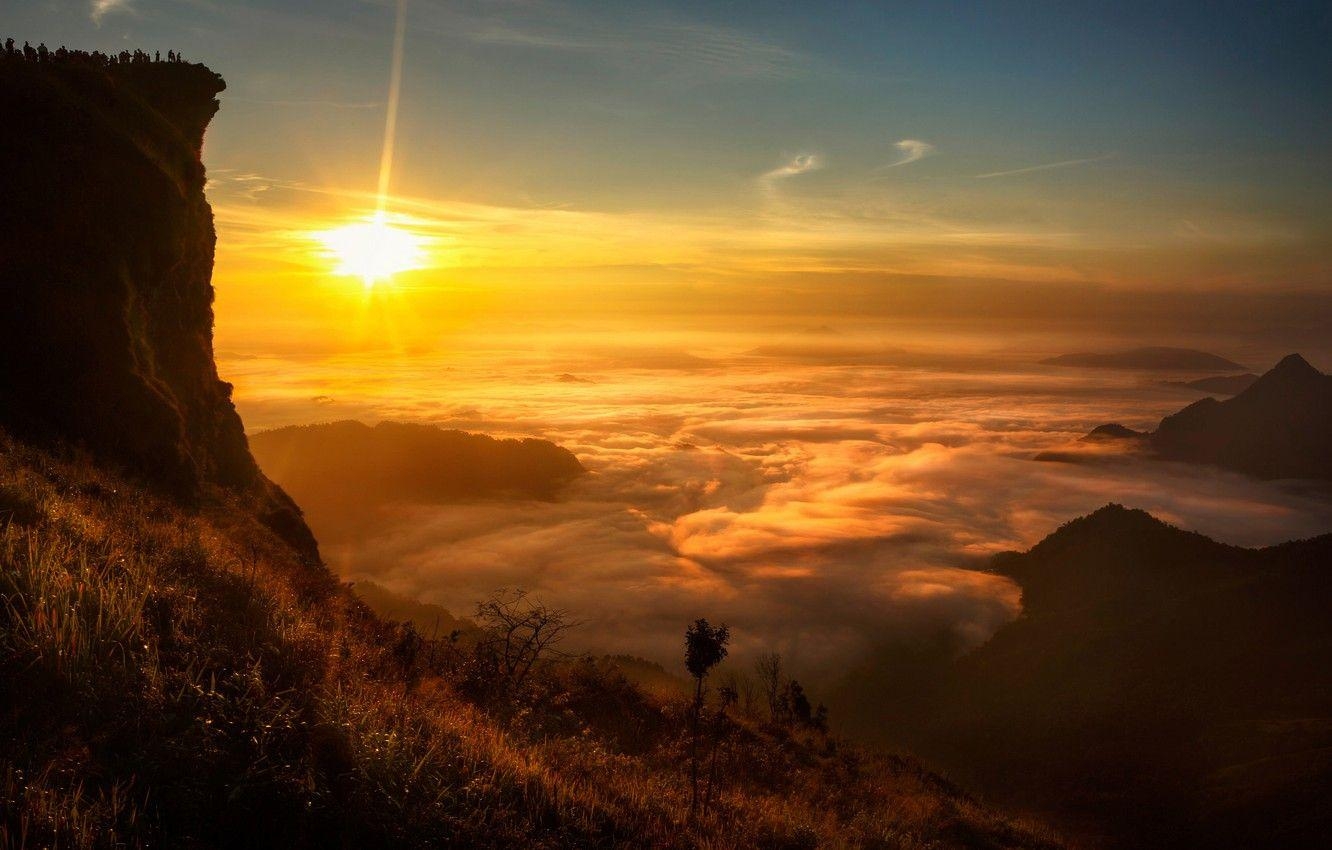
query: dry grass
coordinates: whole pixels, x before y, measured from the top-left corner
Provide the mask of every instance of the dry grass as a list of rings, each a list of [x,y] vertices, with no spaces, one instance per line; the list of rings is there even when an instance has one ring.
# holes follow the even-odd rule
[[[310,568],[226,495],[193,509],[163,501],[79,459],[56,459],[0,437],[0,699],[0,848],[195,846],[814,848],[1056,847],[1054,838],[994,813],[910,761],[860,752],[818,733],[783,730],[746,718],[734,726],[723,761],[725,778],[711,812],[689,824],[682,703],[641,692],[605,663],[569,662],[547,668],[523,694],[498,706],[476,699],[456,665],[430,664],[409,671],[393,649],[402,631],[377,620],[321,568]]]

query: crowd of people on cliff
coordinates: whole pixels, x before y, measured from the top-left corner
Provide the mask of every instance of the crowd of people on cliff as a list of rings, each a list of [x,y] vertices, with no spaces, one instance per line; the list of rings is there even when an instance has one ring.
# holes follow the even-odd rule
[[[13,38],[7,38],[0,58],[31,62],[72,62],[98,67],[160,63],[181,63],[185,61],[179,51],[169,50],[164,59],[160,51],[150,54],[141,50],[127,51],[111,54],[94,51],[70,50],[63,46],[51,51],[43,43],[34,48],[26,40],[20,49]]]

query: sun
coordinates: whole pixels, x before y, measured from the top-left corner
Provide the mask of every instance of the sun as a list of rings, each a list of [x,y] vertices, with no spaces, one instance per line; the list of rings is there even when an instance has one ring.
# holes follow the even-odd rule
[[[415,233],[387,223],[383,214],[376,214],[360,222],[312,234],[325,248],[326,254],[337,262],[336,274],[360,277],[367,288],[384,281],[399,273],[422,268],[426,261],[425,239]]]

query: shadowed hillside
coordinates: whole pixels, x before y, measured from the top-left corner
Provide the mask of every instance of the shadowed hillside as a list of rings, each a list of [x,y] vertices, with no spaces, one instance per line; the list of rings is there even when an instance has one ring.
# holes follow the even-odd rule
[[[687,697],[647,692],[630,682],[643,672],[612,659],[549,658],[518,683],[505,677],[476,630],[462,644],[378,620],[321,567],[312,567],[244,510],[226,502],[184,506],[80,460],[66,461],[0,435],[0,682],[0,847],[698,847],[1058,848],[1056,839],[995,813],[914,761],[860,750],[820,732],[734,714],[725,721],[720,773],[707,813],[689,818]]]
[[[994,567],[1022,584],[1024,614],[955,664],[922,716],[922,750],[1004,798],[1052,809],[1114,835],[1126,846],[1270,848],[1326,846],[1332,831],[1332,629],[1326,615],[1332,603],[1332,535],[1255,551],[1228,546],[1162,523],[1143,512],[1110,506],[1064,526],[1028,552],[998,557]]]

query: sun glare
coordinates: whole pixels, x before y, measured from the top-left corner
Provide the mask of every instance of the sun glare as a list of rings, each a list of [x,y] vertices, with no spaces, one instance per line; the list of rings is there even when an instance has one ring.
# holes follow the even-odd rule
[[[360,277],[367,288],[387,280],[397,273],[423,268],[425,261],[425,241],[421,236],[387,223],[380,214],[361,222],[316,233],[315,238],[324,245],[328,256],[337,261],[336,274]]]

